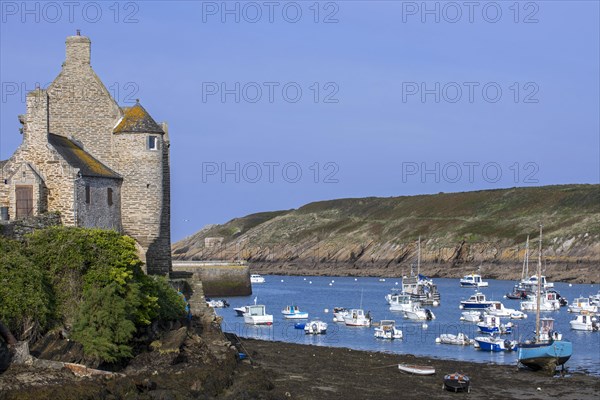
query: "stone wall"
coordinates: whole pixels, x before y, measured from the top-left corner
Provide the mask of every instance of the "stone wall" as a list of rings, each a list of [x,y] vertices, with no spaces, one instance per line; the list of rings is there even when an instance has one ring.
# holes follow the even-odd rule
[[[250,279],[249,269],[247,265],[240,263],[179,261],[173,261],[173,270],[175,273],[180,272],[188,272],[198,274],[201,280],[204,293],[207,297],[216,296],[245,296],[253,294]]]
[[[49,227],[61,225],[61,216],[57,213],[46,213],[30,218],[19,220],[6,222],[4,221],[0,222],[0,234],[15,240],[23,240],[24,236],[31,233],[35,230],[44,229]]]
[[[76,193],[76,206],[77,226],[89,228],[97,228],[114,230],[118,232],[122,232],[121,221],[121,181],[116,179],[86,177],[82,177],[76,181],[75,189]],[[109,204],[109,190],[112,190],[112,204]],[[86,187],[89,187],[89,203],[87,202]]]

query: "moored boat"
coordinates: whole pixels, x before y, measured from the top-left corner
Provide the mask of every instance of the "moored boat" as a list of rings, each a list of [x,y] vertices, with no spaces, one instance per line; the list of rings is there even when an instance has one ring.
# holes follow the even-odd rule
[[[440,337],[436,338],[436,343],[446,344],[459,345],[468,345],[473,344],[474,341],[471,339],[469,339],[467,335],[463,333],[458,333],[457,335],[449,334],[441,334]]]
[[[479,329],[482,333],[493,334],[508,334],[512,333],[512,323],[510,322],[502,324],[499,317],[494,316],[490,315],[485,315],[482,322],[476,323]]]
[[[285,319],[307,319],[309,315],[308,312],[304,312],[300,311],[299,307],[294,305],[287,305],[286,308],[281,311]]]
[[[575,330],[588,331],[597,331],[600,329],[600,325],[596,317],[591,314],[578,314],[575,319],[570,321],[571,329]]]
[[[427,309],[423,309],[418,303],[414,303],[411,309],[404,312],[405,318],[412,320],[431,320],[435,319],[435,315],[431,310]]]
[[[323,321],[316,319],[305,324],[304,330],[306,334],[311,334],[315,335],[322,334],[326,334],[327,329],[328,325]]]
[[[248,307],[248,311],[244,315],[244,322],[248,324],[259,325],[272,325],[273,321],[273,315],[267,314],[266,311],[266,307],[263,305],[252,305]]]
[[[230,304],[224,299],[215,299],[205,298],[206,301],[208,306],[214,308],[225,308],[230,306]]]
[[[248,312],[249,306],[241,306],[243,307],[238,307],[234,308],[234,310],[236,313],[236,315],[241,317],[245,314],[244,313]]]
[[[470,310],[483,310],[491,306],[493,303],[492,301],[488,301],[483,293],[477,292],[470,296],[468,300],[464,300],[460,302],[459,309]]]
[[[482,315],[480,311],[472,310],[468,310],[470,311],[463,311],[461,316],[460,319],[461,321],[472,322],[480,322],[482,319]]]
[[[398,329],[395,324],[395,320],[382,320],[379,325],[379,326],[375,328],[374,335],[376,338],[387,339],[402,339],[403,335],[402,330]]]
[[[520,305],[521,311],[535,311],[539,308],[540,311],[555,311],[559,310],[561,306],[560,302],[557,298],[557,292],[546,292],[541,294],[540,300],[538,301],[536,296],[529,295],[527,299],[521,302]]]
[[[344,321],[347,326],[359,326],[370,327],[372,319],[369,312],[365,314],[363,309],[353,309],[349,311],[348,315],[344,317]]]
[[[456,372],[454,373],[445,375],[444,379],[444,383],[443,387],[447,390],[457,392],[466,392],[470,393],[470,378],[466,375]]]
[[[405,364],[399,364],[398,367],[401,371],[413,374],[420,375],[431,375],[435,374],[435,368],[430,366],[415,365]]]
[[[410,295],[406,294],[395,294],[390,297],[389,305],[390,304],[389,311],[399,311],[403,312],[412,309],[413,302]]]
[[[492,335],[488,336],[475,337],[475,341],[480,349],[483,351],[499,352],[504,351],[514,351],[517,347],[517,342],[506,339],[507,340]]]
[[[251,274],[250,277],[250,282],[253,283],[263,283],[265,282],[265,278],[258,274]]]
[[[333,316],[333,321],[336,322],[344,322],[346,317],[349,315],[350,311],[347,309],[343,307],[334,307],[333,312],[334,318]]]
[[[593,313],[598,313],[599,309],[599,306],[592,304],[589,297],[580,297],[574,299],[572,303],[568,307],[568,311],[574,313],[586,312]]]
[[[486,287],[488,286],[488,282],[483,281],[481,275],[475,274],[469,274],[460,279],[460,286],[462,287],[471,288]]]

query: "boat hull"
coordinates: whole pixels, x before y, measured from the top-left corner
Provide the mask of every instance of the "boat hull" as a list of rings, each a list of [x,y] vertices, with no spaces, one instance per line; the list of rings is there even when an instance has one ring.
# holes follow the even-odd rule
[[[492,305],[492,302],[479,303],[461,302],[461,309],[466,310],[482,310],[486,309]]]
[[[300,313],[284,314],[283,313],[283,317],[286,319],[308,319],[309,315],[308,312],[298,312]]]
[[[572,354],[572,343],[567,341],[560,340],[556,340],[548,343],[536,344],[520,344],[518,350],[518,361],[522,364],[534,370],[545,370],[554,371],[557,365],[562,365],[568,361]]]
[[[408,365],[404,364],[399,364],[398,366],[399,370],[409,373],[419,375],[431,375],[435,374],[435,368],[427,366]]]

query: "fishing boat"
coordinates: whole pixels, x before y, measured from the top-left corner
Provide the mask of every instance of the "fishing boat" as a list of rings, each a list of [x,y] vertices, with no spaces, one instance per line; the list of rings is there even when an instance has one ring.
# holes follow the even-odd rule
[[[402,279],[402,293],[410,295],[413,301],[417,301],[424,305],[428,305],[437,306],[441,304],[441,296],[437,288],[437,285],[433,283],[433,280],[421,274],[420,273],[421,249],[421,240],[419,235],[418,246],[418,252],[416,270],[416,275],[414,269],[414,265],[411,265],[411,272],[410,276],[404,276]]]
[[[365,313],[363,309],[351,309],[348,314],[348,315],[344,317],[344,321],[347,326],[353,326],[370,327],[372,319],[371,318],[370,313]]]
[[[244,322],[248,324],[259,325],[272,325],[273,321],[273,315],[267,314],[266,311],[266,307],[263,305],[252,305],[248,307],[248,311],[243,314]]]
[[[498,317],[509,317],[515,319],[521,319],[528,318],[526,314],[520,311],[513,309],[505,307],[501,302],[497,301],[493,301],[491,306],[484,310],[485,313],[491,315]]]
[[[590,314],[581,314],[577,315],[575,319],[569,322],[571,326],[571,329],[575,330],[588,331],[597,331],[600,329],[600,325],[596,317]]]
[[[483,321],[476,324],[482,333],[493,334],[508,334],[512,333],[512,323],[510,322],[503,324],[501,323],[500,318],[492,315],[484,315]]]
[[[467,335],[463,333],[458,333],[457,335],[449,334],[441,334],[440,337],[436,338],[436,343],[446,344],[459,345],[470,345],[474,342],[471,338],[470,340]]]
[[[326,334],[327,329],[328,325],[323,321],[316,319],[307,323],[304,328],[305,334],[310,334],[315,335],[322,334]]]
[[[554,331],[553,326],[554,320],[550,318],[540,319],[541,289],[542,285],[538,285],[537,290],[536,326],[535,337],[531,340],[527,340],[518,344],[518,363],[535,370],[545,370],[553,373],[558,365],[563,365],[568,361],[572,354],[572,343],[562,339],[562,335]],[[537,273],[538,277],[538,282],[544,282],[541,280],[542,250],[542,227],[540,224],[540,239],[539,244]]]
[[[389,304],[390,304],[389,311],[399,311],[403,312],[412,309],[413,302],[410,295],[406,294],[395,294],[391,296]]]
[[[554,287],[554,283],[550,282],[547,281],[546,277],[542,274],[539,278],[537,275],[533,275],[528,279],[523,282],[525,285],[538,286],[538,282],[541,282],[541,290],[550,289]]]
[[[466,375],[457,372],[445,375],[444,380],[443,388],[450,391],[457,392],[466,392],[470,393],[470,378]]]
[[[572,303],[568,307],[568,311],[574,313],[586,312],[591,313],[598,313],[599,306],[590,303],[590,297],[580,297],[574,299]]]
[[[460,302],[459,309],[470,310],[483,310],[491,306],[493,303],[492,301],[488,301],[483,293],[477,292],[470,296],[468,300],[464,300]]]
[[[435,316],[431,310],[422,308],[419,303],[414,303],[411,309],[404,312],[405,318],[412,320],[431,320],[435,319]]]
[[[461,321],[472,322],[480,322],[482,319],[482,315],[480,311],[472,310],[468,311],[464,311],[462,312],[462,316],[460,318]]]
[[[435,374],[435,368],[430,366],[415,365],[403,364],[399,364],[398,366],[399,370],[405,372],[418,375],[431,375]]]
[[[230,306],[230,304],[224,299],[215,299],[205,298],[206,301],[208,306],[214,308],[225,308]]]
[[[300,311],[299,307],[294,305],[289,305],[280,312],[282,313],[284,318],[287,319],[307,319],[309,315],[308,312],[304,312]]]
[[[403,294],[401,288],[400,288],[395,287],[391,289],[390,293],[386,294],[385,297],[384,297],[387,303],[390,304],[392,300],[392,297],[396,295]]]
[[[508,351],[512,351],[516,349],[518,345],[517,341],[505,340],[501,338],[492,335],[490,336],[486,336],[476,337],[474,339],[478,346],[480,350],[485,351],[497,352]]]
[[[251,273],[250,278],[251,283],[263,283],[265,282],[265,278],[258,274],[252,274]]]
[[[249,307],[251,306],[241,306],[243,307],[238,307],[234,308],[235,313],[236,311],[236,316],[243,317],[243,315],[249,311]]]
[[[483,281],[481,275],[475,274],[469,274],[460,279],[460,286],[462,287],[471,288],[486,287],[488,286],[488,282]]]
[[[374,334],[375,338],[386,339],[403,339],[403,334],[402,330],[398,329],[395,324],[395,320],[382,320],[379,324],[379,326],[375,328]]]
[[[557,292],[545,292],[540,294],[541,297],[539,302],[537,296],[528,295],[527,300],[522,301],[520,304],[521,311],[535,311],[538,309],[541,311],[555,311],[559,310],[561,306],[560,302],[557,298]]]
[[[589,296],[590,302],[590,304],[600,306],[600,289],[597,294]]]
[[[343,307],[334,307],[333,312],[334,318],[333,316],[333,321],[336,322],[344,322],[346,317],[349,315],[350,311],[347,309]]]

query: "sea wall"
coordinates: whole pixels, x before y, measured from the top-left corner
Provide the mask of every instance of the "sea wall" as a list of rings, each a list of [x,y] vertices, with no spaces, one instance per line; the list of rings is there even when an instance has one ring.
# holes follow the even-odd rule
[[[203,294],[208,297],[225,296],[245,296],[253,294],[250,279],[249,268],[247,264],[240,262],[190,261],[173,261],[173,272],[190,272],[199,275],[202,282]]]

